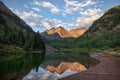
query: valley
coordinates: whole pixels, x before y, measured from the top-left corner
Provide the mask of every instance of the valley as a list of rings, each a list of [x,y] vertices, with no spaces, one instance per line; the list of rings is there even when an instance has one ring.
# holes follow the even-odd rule
[[[53,25],[49,20],[45,20],[40,23],[45,23],[46,27],[50,28],[42,32],[36,31],[34,31],[36,27],[34,28],[29,26],[23,19],[31,15],[37,18],[36,19],[41,16],[39,16],[36,14],[33,15],[33,12],[32,12],[26,16],[19,17],[19,16],[12,12],[12,10],[7,7],[1,0],[0,2],[0,80],[119,80],[120,78],[120,69],[119,71],[120,63],[120,5],[112,7],[112,8],[104,12],[104,14],[99,18],[93,22],[89,28],[85,28],[81,26],[79,27],[81,28],[71,29],[67,29],[63,27],[65,26],[50,27],[50,25],[54,26]],[[52,11],[56,11],[56,6],[55,8],[52,4],[51,7]],[[50,2],[46,4],[50,6]],[[24,15],[27,13],[23,11]],[[39,2],[39,6],[42,5]],[[32,21],[31,19],[30,17],[30,21]],[[49,24],[47,23],[45,22],[49,22]],[[43,26],[39,23],[39,25]],[[37,11],[39,11],[38,8]],[[80,21],[79,19],[78,22]],[[60,20],[59,23],[61,22]]]
[[[75,39],[67,38],[68,39],[64,38],[63,40],[53,40],[46,42],[50,45],[60,50],[60,53],[52,54],[47,56],[47,60],[48,59],[45,64],[46,65],[52,65],[50,70],[53,69],[54,71],[54,66],[58,66],[60,64],[64,61],[74,62],[77,61],[82,64],[89,69],[84,72],[86,72],[91,73],[93,72],[93,73],[94,74],[90,74],[83,76],[84,70],[82,74],[82,72],[77,73],[77,76],[76,74],[71,76],[69,76],[65,78],[59,79],[62,80],[72,80],[77,79],[77,80],[81,79],[85,80],[89,80],[89,78],[90,77],[85,77],[91,75],[93,78],[90,78],[91,80],[94,78],[94,79],[99,80],[108,80],[106,79],[113,77],[109,74],[113,74],[112,73],[112,71],[108,73],[108,76],[111,76],[111,77],[107,77],[101,78],[99,76],[104,75],[104,73],[98,72],[94,70],[96,70],[97,66],[95,66],[96,64],[100,65],[99,61],[101,61],[99,58],[94,57],[94,58],[98,60],[91,59],[90,56],[92,53],[96,52],[96,55],[100,53],[102,54],[100,55],[106,55],[106,53],[116,60],[115,61],[117,60],[118,63],[112,64],[112,62],[110,59],[110,63],[112,67],[113,64],[113,71],[114,69],[119,71],[117,68],[119,63],[120,57],[119,52],[120,54],[120,45],[119,41],[120,37],[120,24],[119,22],[120,6],[116,6],[106,12],[105,13],[102,17],[95,21],[89,29],[81,36]],[[110,80],[120,79],[119,78],[119,73],[117,72],[114,73],[117,75],[113,75],[116,76]],[[119,54],[115,55],[110,54],[111,52]],[[103,68],[106,64],[110,64],[105,61],[107,63],[104,63]],[[97,75],[98,75],[98,79],[94,77]],[[111,67],[109,68],[111,71]],[[104,72],[104,70],[100,70],[102,71]],[[106,17],[109,16],[110,14],[110,17]],[[89,70],[90,70],[92,71],[89,72]],[[63,54],[64,56],[61,55]],[[102,67],[101,65],[100,68]],[[51,33],[52,35],[52,32]],[[46,61],[46,58],[45,59]],[[50,61],[51,60],[53,61]],[[114,66],[115,65],[117,66]],[[92,70],[91,69],[92,67]]]

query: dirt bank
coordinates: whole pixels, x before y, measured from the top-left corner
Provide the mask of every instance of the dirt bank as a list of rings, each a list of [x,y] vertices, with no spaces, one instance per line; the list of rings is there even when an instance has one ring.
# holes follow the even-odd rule
[[[100,63],[94,67],[91,68],[85,71],[78,73],[72,75],[61,79],[59,80],[120,80],[120,62],[115,61],[112,59],[108,57],[102,56],[104,55],[97,53],[95,53],[91,55],[92,57],[100,61]]]

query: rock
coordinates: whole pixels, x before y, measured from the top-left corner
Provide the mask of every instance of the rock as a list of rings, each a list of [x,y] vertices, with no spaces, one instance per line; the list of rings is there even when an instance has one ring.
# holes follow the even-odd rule
[[[46,69],[52,72],[56,72],[60,74],[61,74],[67,70],[77,71],[80,72],[86,70],[86,67],[81,64],[77,62],[72,62],[74,63],[68,62],[61,62],[59,66],[57,67],[52,66],[48,65],[45,69]]]

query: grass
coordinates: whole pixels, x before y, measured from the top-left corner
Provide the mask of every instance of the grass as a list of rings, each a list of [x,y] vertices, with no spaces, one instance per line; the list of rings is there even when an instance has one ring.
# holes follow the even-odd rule
[[[25,51],[22,49],[24,48],[21,48],[17,46],[12,45],[0,44],[0,52],[12,52],[13,54],[13,52],[17,53]]]
[[[16,54],[14,55],[2,56],[0,56],[0,62],[3,62],[4,61],[16,59],[24,56],[24,54]]]

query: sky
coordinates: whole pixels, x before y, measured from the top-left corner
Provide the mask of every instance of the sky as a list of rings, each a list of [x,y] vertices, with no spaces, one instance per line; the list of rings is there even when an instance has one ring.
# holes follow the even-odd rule
[[[6,6],[10,9],[17,15],[25,21],[33,30],[37,32],[37,31],[42,32],[49,29],[54,28],[61,26],[66,29],[68,30],[75,29],[79,29],[83,27],[87,29],[92,25],[92,23],[103,15],[105,11],[113,7],[113,6],[120,5],[120,0],[0,0],[3,1]]]

